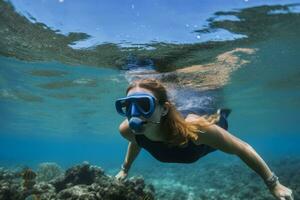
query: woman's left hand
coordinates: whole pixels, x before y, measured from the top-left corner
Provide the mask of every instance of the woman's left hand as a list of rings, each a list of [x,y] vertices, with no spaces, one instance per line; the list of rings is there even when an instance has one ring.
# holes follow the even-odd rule
[[[279,200],[294,200],[292,192],[292,190],[286,187],[278,182],[274,188],[270,190],[273,195],[274,196]]]

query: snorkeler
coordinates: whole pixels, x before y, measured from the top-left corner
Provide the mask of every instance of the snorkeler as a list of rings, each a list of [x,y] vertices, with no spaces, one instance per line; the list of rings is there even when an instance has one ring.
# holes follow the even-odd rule
[[[172,103],[168,100],[166,88],[158,80],[152,79],[143,79],[132,82],[128,87],[126,92],[127,96],[119,99],[115,102],[116,108],[118,113],[127,118],[120,124],[119,129],[121,135],[129,141],[128,147],[124,163],[121,166],[120,172],[115,176],[118,180],[122,180],[127,177],[130,167],[142,148],[146,149],[153,157],[162,162],[177,163],[191,163],[196,161],[200,158],[216,150],[220,150],[226,153],[239,156],[247,165],[260,175],[272,194],[279,200],[293,200],[292,190],[286,187],[280,183],[277,176],[272,172],[264,161],[250,145],[231,134],[227,130],[228,126],[227,118],[231,111],[227,109],[219,109],[216,113],[206,117],[193,114],[188,114],[185,119],[183,117]]]

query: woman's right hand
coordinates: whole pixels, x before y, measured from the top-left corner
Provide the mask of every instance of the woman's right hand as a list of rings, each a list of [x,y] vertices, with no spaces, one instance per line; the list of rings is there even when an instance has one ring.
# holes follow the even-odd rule
[[[115,177],[116,179],[121,181],[125,179],[126,179],[126,178],[128,174],[128,172],[127,174],[124,170],[120,170],[119,172]]]

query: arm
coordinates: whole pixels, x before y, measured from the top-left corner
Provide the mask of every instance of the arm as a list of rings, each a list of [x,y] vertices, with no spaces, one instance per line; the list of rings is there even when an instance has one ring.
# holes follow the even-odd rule
[[[139,153],[141,149],[136,142],[134,135],[131,131],[128,125],[128,121],[126,120],[125,120],[120,124],[119,129],[119,131],[122,136],[129,141],[127,151],[124,162],[122,166],[124,171],[127,173],[129,170],[134,160],[135,160]]]
[[[205,128],[205,132],[199,132],[199,138],[198,138],[201,142],[220,150],[227,153],[236,155],[240,157],[248,166],[260,175],[263,180],[267,180],[268,178],[272,176],[272,172],[263,160],[249,144],[241,140],[228,132],[224,129],[216,125],[213,125]]]
[[[138,155],[141,149],[137,144],[133,142],[129,142],[128,146],[127,151],[123,165],[124,169],[126,173],[128,172],[133,162]]]
[[[199,131],[198,136],[199,142],[206,144],[227,153],[236,155],[240,157],[248,166],[260,175],[265,182],[272,177],[272,172],[264,161],[252,147],[247,143],[234,136],[224,129],[216,125],[212,125],[207,127],[203,130]],[[291,194],[292,196],[292,191],[279,183],[277,180],[276,183],[272,188],[269,188],[273,195],[279,199],[285,199],[282,197],[289,197],[292,199]]]

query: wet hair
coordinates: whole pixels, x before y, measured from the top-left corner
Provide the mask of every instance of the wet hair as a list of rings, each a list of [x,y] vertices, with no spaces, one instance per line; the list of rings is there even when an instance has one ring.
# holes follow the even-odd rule
[[[126,95],[132,89],[136,87],[140,87],[151,91],[158,100],[158,103],[162,106],[167,102],[169,102],[170,106],[168,113],[162,117],[160,125],[164,134],[164,136],[167,142],[166,143],[170,146],[182,146],[186,144],[189,139],[194,140],[194,141],[198,139],[198,132],[204,129],[204,127],[214,124],[219,121],[220,116],[219,114],[205,115],[201,116],[196,120],[192,122],[187,122],[176,108],[174,104],[168,99],[167,91],[163,84],[159,81],[155,79],[149,78],[138,80],[131,82],[126,91]]]

